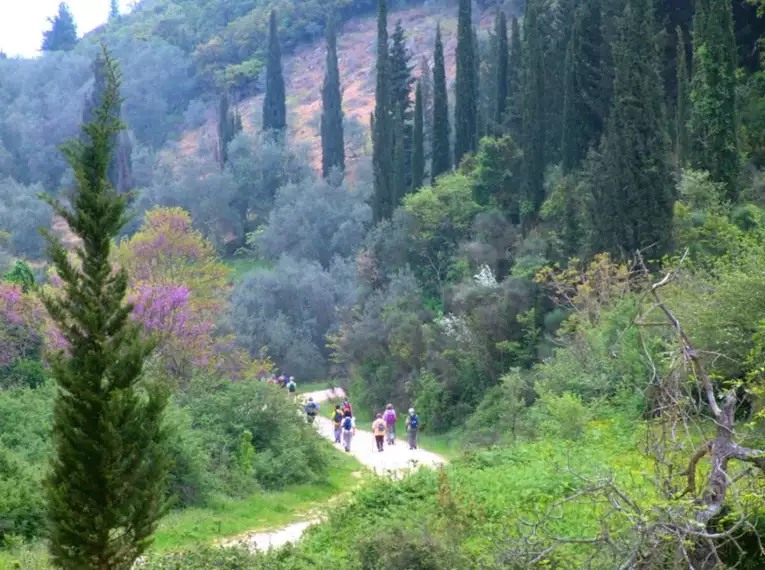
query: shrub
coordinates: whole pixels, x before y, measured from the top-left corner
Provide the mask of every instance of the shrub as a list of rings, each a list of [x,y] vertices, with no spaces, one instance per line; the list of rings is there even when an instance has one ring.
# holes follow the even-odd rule
[[[45,190],[40,184],[29,186],[23,185],[10,178],[0,179],[0,230],[10,234],[10,239],[8,245],[10,251],[13,255],[34,258],[39,258],[44,255],[45,243],[43,236],[39,233],[40,228],[50,228],[52,220],[52,210],[46,203],[39,199],[37,195]]]

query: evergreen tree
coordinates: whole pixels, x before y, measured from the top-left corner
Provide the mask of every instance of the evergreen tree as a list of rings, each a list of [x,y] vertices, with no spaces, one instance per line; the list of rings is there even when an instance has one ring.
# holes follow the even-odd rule
[[[605,123],[608,102],[604,101],[603,80],[601,69],[602,45],[601,13],[600,0],[585,0],[576,12],[575,21],[566,55],[563,124],[562,159],[564,172],[569,172],[578,166],[585,157],[590,147],[598,145]]]
[[[495,26],[496,26],[495,34],[497,39],[496,44],[497,51],[496,56],[497,67],[496,72],[496,86],[495,109],[494,119],[495,131],[497,135],[501,134],[501,127],[505,113],[508,95],[508,55],[509,55],[506,17],[503,11],[499,11]]]
[[[649,253],[653,258],[666,251],[670,244],[674,193],[669,154],[669,144],[664,107],[664,95],[658,51],[653,41],[655,34],[652,3],[648,0],[629,0],[620,23],[620,33],[613,48],[615,65],[614,102],[605,132],[600,180],[593,184],[594,195],[592,217],[599,242],[595,247],[623,256],[630,255],[636,250],[651,247]]]
[[[431,180],[435,180],[440,175],[451,170],[450,135],[448,104],[443,46],[439,24],[436,31],[433,76],[433,120],[432,149]]]
[[[375,223],[391,217],[394,207],[394,196],[393,131],[393,114],[391,108],[391,86],[387,26],[387,0],[378,0],[377,9],[377,50],[375,106],[373,121],[373,160],[374,190],[372,202],[373,219]]]
[[[43,34],[42,51],[71,51],[76,45],[78,40],[76,24],[73,16],[68,6],[65,2],[61,2],[58,8],[58,12],[56,16],[52,18],[47,18],[52,28]]]
[[[412,183],[411,187],[413,191],[417,190],[423,185],[425,160],[424,153],[424,113],[421,80],[416,83],[415,96],[414,120],[413,133],[412,156],[411,162],[412,166]]]
[[[407,192],[407,178],[406,165],[407,165],[405,144],[404,139],[404,121],[403,110],[399,104],[395,104],[394,127],[394,138],[395,142],[393,155],[394,169],[393,192],[393,210],[397,207],[400,201]]]
[[[285,88],[281,58],[281,51],[276,18],[276,12],[272,10],[270,17],[269,28],[268,53],[266,67],[266,88],[263,105],[263,131],[274,131],[281,136],[286,129],[286,113]]]
[[[522,116],[523,120],[521,142],[524,157],[522,167],[522,188],[521,217],[525,228],[527,229],[544,201],[544,175],[545,123],[544,100],[545,86],[544,79],[543,50],[538,20],[539,0],[528,0],[524,19],[523,70]]]
[[[521,81],[523,68],[522,47],[520,33],[520,29],[517,18],[513,17],[511,21],[510,40],[511,44],[509,57],[507,77],[507,100],[504,121],[510,134],[517,140],[521,140],[522,130],[522,93],[523,93]]]
[[[736,104],[736,51],[731,2],[727,0],[697,0],[693,25],[693,70],[691,86],[691,112],[692,162],[696,168],[708,170],[713,180],[725,184],[728,197],[733,202],[737,196],[737,181],[740,169],[737,133]]]
[[[118,0],[111,0],[110,3],[109,20],[111,21],[117,19],[120,15],[119,4]]]
[[[322,176],[327,177],[333,168],[345,169],[345,157],[343,123],[342,96],[340,86],[340,79],[337,54],[337,45],[334,21],[331,17],[327,26],[326,38],[327,50],[325,75],[322,92],[321,138],[322,142]]]
[[[482,93],[481,70],[481,54],[480,45],[477,28],[472,26],[474,72],[473,76],[475,80],[474,87],[474,99],[476,103],[476,127],[475,140],[476,138],[474,153],[477,149],[478,145],[478,140],[486,134],[487,117],[494,117],[489,107],[493,108],[493,83],[495,78],[492,73],[487,82],[489,88],[486,98]],[[491,68],[492,61],[487,62],[487,68]]]
[[[391,44],[389,57],[391,73],[391,85],[392,109],[398,104],[403,111],[405,122],[410,120],[412,111],[410,93],[415,80],[412,74],[411,55],[406,46],[406,36],[400,20],[396,24],[391,39]]]
[[[432,146],[433,102],[433,91],[432,74],[427,56],[423,55],[421,59],[420,68],[420,72],[418,80],[420,84],[423,104],[423,135],[425,163],[427,164],[431,157]]]
[[[47,502],[50,525],[49,546],[55,567],[70,569],[130,570],[139,556],[147,549],[158,523],[168,508],[165,498],[169,463],[163,417],[168,400],[166,392],[155,383],[143,381],[143,366],[152,349],[141,341],[139,326],[129,318],[132,307],[125,303],[128,279],[124,269],[114,271],[110,249],[128,218],[126,198],[115,193],[106,180],[113,140],[122,126],[119,120],[119,76],[115,65],[105,52],[104,63],[105,89],[93,121],[83,126],[86,136],[64,146],[65,155],[75,174],[76,189],[71,208],[51,200],[51,205],[85,245],[76,250],[77,263],[73,262],[64,246],[52,233],[48,233],[50,259],[64,284],[62,297],[43,295],[43,303],[67,342],[69,350],[60,352],[51,359],[51,372],[59,388],[55,400],[52,431],[54,448],[51,472],[47,479]]]
[[[472,25],[471,6],[471,0],[459,0],[458,29],[458,41],[456,55],[456,83],[454,164],[458,166],[465,153],[475,152],[477,139],[477,117],[475,44]]]
[[[132,167],[132,145],[128,134],[124,129],[115,134],[111,143],[113,149],[107,171],[108,180],[118,192],[125,193],[133,188]],[[104,98],[107,85],[107,78],[104,72],[105,64],[102,54],[98,54],[91,67],[94,79],[93,89],[85,104],[83,112],[83,123],[87,124],[93,122]],[[121,103],[118,99],[116,103],[116,114],[121,115]]]
[[[401,108],[404,121],[402,128],[404,151],[404,173],[407,189],[411,184],[412,121],[412,104],[410,95],[412,86],[415,80],[412,74],[411,55],[406,46],[406,36],[400,21],[398,21],[391,37],[391,46],[389,56],[391,75],[391,109]],[[396,133],[394,128],[393,141],[394,153],[397,144]],[[394,125],[396,119],[394,114]]]
[[[230,108],[230,104],[228,95],[224,91],[219,98],[218,117],[218,161],[222,170],[228,161],[228,147],[230,143],[234,138],[242,129],[241,118],[236,110],[232,111]]]
[[[676,84],[675,129],[675,139],[677,170],[682,169],[687,164],[689,139],[688,134],[688,126],[690,105],[689,94],[689,85],[685,38],[682,29],[678,26],[676,31],[677,37],[676,43],[677,47],[676,62],[677,67]]]

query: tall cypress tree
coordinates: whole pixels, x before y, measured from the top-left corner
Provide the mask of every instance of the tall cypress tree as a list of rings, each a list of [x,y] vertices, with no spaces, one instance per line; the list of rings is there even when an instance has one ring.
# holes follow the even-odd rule
[[[411,162],[412,166],[412,182],[411,187],[414,192],[423,185],[425,161],[424,154],[424,113],[421,80],[416,83],[413,133],[412,154]]]
[[[437,24],[434,54],[433,83],[433,121],[431,179],[434,180],[440,175],[451,170],[450,133],[447,92],[443,46],[439,24]]]
[[[85,245],[76,250],[76,264],[56,236],[47,232],[50,258],[63,283],[63,296],[43,295],[43,302],[68,344],[68,351],[55,354],[51,361],[52,374],[58,386],[53,415],[53,458],[47,486],[50,549],[55,567],[73,569],[130,570],[139,556],[147,549],[160,518],[167,512],[165,496],[169,466],[163,417],[168,400],[166,392],[154,383],[142,380],[143,366],[152,348],[141,341],[139,326],[129,318],[132,307],[125,302],[129,279],[123,269],[113,271],[112,245],[128,218],[127,200],[112,189],[106,179],[112,143],[122,126],[119,120],[119,73],[107,53],[103,54],[105,86],[94,120],[84,126],[85,137],[70,142],[63,150],[75,176],[76,188],[71,208],[51,200],[51,205]]]
[[[107,172],[108,179],[114,188],[121,193],[127,192],[133,188],[132,167],[132,145],[126,131],[120,130],[111,141],[112,151]],[[102,54],[98,54],[91,67],[94,79],[93,88],[90,95],[86,100],[83,111],[83,123],[87,124],[93,122],[104,98],[107,85],[107,78],[105,74],[105,62]],[[115,111],[119,117],[121,113],[121,101],[117,100]]]
[[[614,103],[605,132],[602,165],[602,180],[594,186],[595,191],[592,216],[599,242],[595,246],[621,256],[631,255],[635,250],[651,246],[650,256],[662,255],[670,245],[674,193],[671,166],[668,159],[670,147],[664,107],[664,95],[658,51],[654,43],[655,25],[653,17],[653,7],[650,0],[629,0],[620,22],[620,31],[613,49],[615,67],[614,90]]]
[[[542,205],[544,198],[544,170],[545,128],[544,97],[545,91],[543,58],[544,54],[538,22],[539,0],[528,0],[524,20],[522,111],[523,122],[521,139],[524,156],[522,167],[522,193],[521,214],[524,226],[527,230]]]
[[[690,107],[688,69],[687,65],[685,37],[679,25],[676,30],[677,37],[676,42],[677,49],[676,60],[676,94],[675,117],[675,143],[677,170],[681,170],[687,163],[689,147],[688,124]]]
[[[692,162],[696,168],[708,170],[713,180],[725,184],[728,198],[734,202],[737,196],[737,181],[740,169],[737,134],[736,109],[736,48],[731,4],[729,0],[697,0],[693,25],[693,71],[691,85],[691,128]]]
[[[48,21],[51,25],[51,29],[44,32],[42,45],[41,47],[42,51],[70,51],[75,47],[78,41],[76,23],[69,7],[65,2],[60,2],[56,16],[48,19]]]
[[[423,105],[423,132],[424,154],[425,163],[428,163],[431,157],[431,153],[433,110],[433,87],[432,74],[429,62],[427,56],[423,54],[421,58],[420,67],[420,72],[418,80],[421,88],[421,93]]]
[[[109,21],[115,20],[115,19],[119,18],[120,14],[119,4],[118,0],[111,0],[110,3],[109,17]]]
[[[342,98],[337,53],[336,33],[334,21],[331,17],[327,26],[326,38],[327,50],[325,75],[322,92],[321,138],[322,142],[322,176],[327,177],[333,168],[338,168],[344,172],[345,163]]]
[[[608,101],[604,100],[603,81],[601,66],[603,37],[601,26],[601,9],[600,0],[587,0],[577,9],[575,20],[566,55],[562,153],[563,171],[568,172],[577,167],[586,155],[590,147],[598,144],[603,130],[608,109]]]
[[[465,153],[475,152],[477,141],[477,89],[475,57],[475,44],[472,25],[471,0],[459,0],[458,27],[458,40],[456,54],[456,83],[454,164],[458,166]]]
[[[411,62],[411,55],[406,46],[406,36],[400,20],[396,24],[391,39],[391,46],[389,54],[389,58],[391,73],[391,95],[392,99],[391,108],[394,112],[396,108],[400,108],[403,118],[402,132],[404,149],[404,173],[407,188],[411,185],[412,119],[412,112],[411,90],[415,80],[412,74],[413,66]],[[396,131],[394,127],[393,143],[394,153],[397,144]],[[394,113],[394,126],[396,118]]]
[[[221,169],[224,168],[228,160],[228,146],[234,138],[242,129],[241,118],[237,112],[230,109],[230,104],[228,95],[224,91],[219,98],[218,115],[218,158]]]
[[[394,197],[393,132],[393,115],[391,107],[391,77],[388,46],[387,21],[387,0],[378,0],[377,9],[377,44],[376,83],[373,140],[373,162],[374,190],[372,202],[373,220],[377,222],[391,217],[394,207]]]
[[[272,10],[270,17],[269,28],[268,51],[266,70],[266,88],[263,105],[263,131],[273,131],[280,135],[286,130],[286,117],[285,86],[282,68],[280,44],[276,19],[276,12]]]
[[[518,142],[521,138],[522,132],[522,85],[521,81],[523,68],[522,49],[520,29],[517,18],[513,17],[511,21],[510,38],[510,50],[507,77],[507,97],[506,110],[504,122],[507,126],[509,132]]]
[[[496,81],[495,114],[494,118],[495,134],[500,135],[506,108],[508,93],[508,58],[509,54],[508,47],[507,26],[506,17],[503,11],[499,11],[495,27],[497,52],[496,57],[497,66],[496,73],[497,78]]]
[[[404,121],[403,110],[400,104],[396,103],[394,107],[394,148],[393,159],[394,165],[393,194],[392,206],[394,210],[408,190],[407,183],[407,167],[406,150],[404,138]]]

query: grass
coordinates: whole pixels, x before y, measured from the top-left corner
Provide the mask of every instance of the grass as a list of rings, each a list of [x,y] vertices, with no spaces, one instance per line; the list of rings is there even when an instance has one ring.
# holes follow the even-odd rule
[[[272,262],[265,260],[239,257],[224,260],[225,265],[229,267],[232,271],[232,280],[236,282],[244,279],[248,273],[262,269],[268,269],[272,267]]]
[[[274,529],[308,518],[311,510],[321,506],[327,500],[356,486],[359,479],[353,474],[362,468],[353,457],[339,454],[333,460],[326,482],[321,484],[308,484],[289,486],[280,492],[257,494],[245,499],[220,498],[205,508],[194,508],[170,513],[162,522],[155,536],[153,550],[158,551],[176,550],[196,544],[208,542],[250,531]]]
[[[334,384],[328,380],[319,381],[307,383],[302,383],[296,380],[297,386],[296,390],[298,394],[303,394],[311,392],[334,388]]]

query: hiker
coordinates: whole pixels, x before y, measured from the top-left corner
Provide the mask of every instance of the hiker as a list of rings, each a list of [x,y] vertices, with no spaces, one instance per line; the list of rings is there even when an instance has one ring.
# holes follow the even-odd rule
[[[309,397],[306,405],[304,409],[307,416],[308,422],[312,424],[314,421],[319,409],[319,405],[313,401],[313,397]]]
[[[355,422],[349,410],[344,410],[344,417],[342,423],[342,441],[344,448],[346,452],[350,452],[351,441],[353,436],[355,435]]]
[[[287,384],[287,388],[290,394],[294,396],[296,392],[296,386],[295,379],[294,377],[290,377],[288,382]]]
[[[388,403],[386,407],[383,417],[386,425],[386,429],[387,441],[388,445],[395,445],[396,427],[397,416],[392,404]]]
[[[387,426],[385,421],[382,417],[382,414],[378,413],[374,422],[372,426],[373,432],[377,447],[378,452],[382,452],[384,449],[384,440]]]
[[[351,405],[347,397],[345,398],[344,398],[342,406],[343,406],[343,412],[348,411],[353,418],[353,414]]]
[[[335,407],[332,417],[334,432],[334,444],[340,444],[341,442],[342,424],[344,416],[343,410],[338,403]]]
[[[277,382],[280,387],[284,387],[285,383],[286,380],[284,375],[282,375],[278,377]]]
[[[412,450],[417,449],[417,436],[419,424],[419,418],[415,412],[414,408],[410,408],[408,416],[406,420],[406,430],[408,435],[408,439],[409,449]]]

